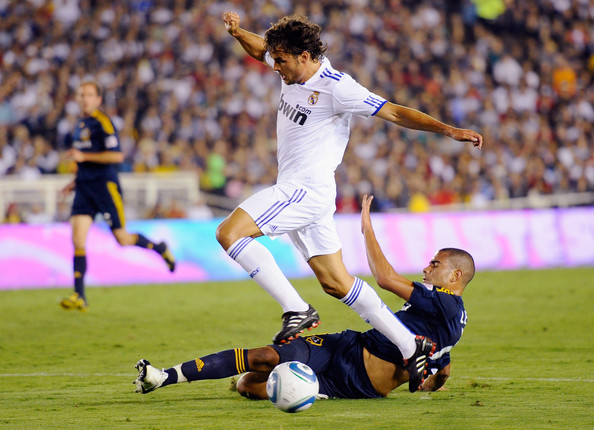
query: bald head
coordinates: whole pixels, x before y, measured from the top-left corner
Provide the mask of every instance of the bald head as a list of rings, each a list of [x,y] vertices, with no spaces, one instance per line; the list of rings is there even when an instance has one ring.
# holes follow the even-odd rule
[[[454,270],[460,270],[462,274],[461,280],[465,287],[473,278],[475,273],[475,266],[473,257],[466,251],[455,248],[442,248],[439,252],[447,258],[447,260]]]

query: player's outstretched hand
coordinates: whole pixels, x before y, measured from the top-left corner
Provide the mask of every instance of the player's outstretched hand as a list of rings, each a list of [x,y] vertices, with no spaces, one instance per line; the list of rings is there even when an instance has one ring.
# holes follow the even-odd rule
[[[480,149],[482,148],[483,140],[483,136],[475,131],[468,129],[463,129],[455,128],[451,136],[453,139],[464,142],[470,142],[476,147]]]
[[[222,13],[222,18],[224,22],[226,30],[229,34],[234,35],[235,31],[239,28],[240,21],[240,17],[236,12],[226,11]]]
[[[371,203],[374,197],[371,195],[364,194],[362,198],[361,222],[361,230],[363,235],[367,229],[371,229],[372,227],[370,215],[370,209]]]

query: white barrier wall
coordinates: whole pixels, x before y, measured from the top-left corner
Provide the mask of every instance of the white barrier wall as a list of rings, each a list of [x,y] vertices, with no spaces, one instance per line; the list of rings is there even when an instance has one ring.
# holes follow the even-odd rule
[[[438,249],[445,247],[465,248],[474,256],[478,270],[497,270],[531,268],[594,266],[594,207],[582,208],[510,211],[412,214],[375,214],[373,220],[377,236],[388,259],[400,273],[419,273]],[[169,273],[161,259],[156,253],[134,247],[121,248],[104,224],[93,225],[87,244],[88,267],[87,280],[88,285],[113,285],[243,279],[248,276],[219,246],[214,236],[219,219],[206,222],[182,220],[137,221],[128,223],[128,230],[140,232],[157,241],[166,239],[179,262],[175,274]],[[72,285],[72,249],[69,224],[63,223],[43,225],[0,225],[0,289],[38,288]],[[358,215],[336,216],[339,234],[342,239],[345,264],[352,274],[369,275]],[[270,248],[282,269],[290,277],[312,276],[311,270],[285,236],[273,241],[267,238],[258,239]]]

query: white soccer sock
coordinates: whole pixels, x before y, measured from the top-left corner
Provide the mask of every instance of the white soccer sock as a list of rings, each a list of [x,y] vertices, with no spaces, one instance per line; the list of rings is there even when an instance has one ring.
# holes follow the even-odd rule
[[[182,366],[182,364],[177,364],[179,365],[173,366],[173,368],[177,374],[177,383],[186,382],[187,382],[187,378],[184,375],[181,368]]]
[[[355,281],[349,292],[341,301],[346,304],[359,314],[362,319],[379,331],[398,347],[404,358],[410,358],[414,353],[416,349],[415,335],[396,317],[378,295],[376,291],[367,283],[359,278],[355,278]]]
[[[249,236],[236,241],[227,251],[228,255],[240,264],[249,275],[253,279],[281,305],[283,312],[294,311],[302,312],[308,310],[309,306],[299,295],[278,266],[274,258],[267,248]]]

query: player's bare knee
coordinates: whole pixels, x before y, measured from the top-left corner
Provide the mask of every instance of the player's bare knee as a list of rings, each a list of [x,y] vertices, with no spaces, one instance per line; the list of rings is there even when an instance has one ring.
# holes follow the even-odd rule
[[[250,398],[251,386],[250,382],[249,373],[248,373],[241,375],[237,381],[236,386],[237,391],[240,395],[245,397]]]
[[[215,233],[216,240],[223,246],[223,242],[225,241],[225,236],[223,224],[222,223],[217,226]]]
[[[86,236],[80,233],[74,232],[72,234],[72,243],[74,247],[75,250],[84,250],[85,248],[86,240]]]
[[[86,241],[84,238],[78,238],[73,236],[72,241],[73,246],[75,250],[84,250]]]
[[[249,387],[244,380],[246,375],[242,375],[239,379],[236,384],[236,389],[237,391],[241,396],[249,398]]]
[[[223,221],[217,227],[215,235],[217,240],[222,247],[226,250],[234,243],[233,238],[231,234],[231,231],[226,222],[227,221]]]

